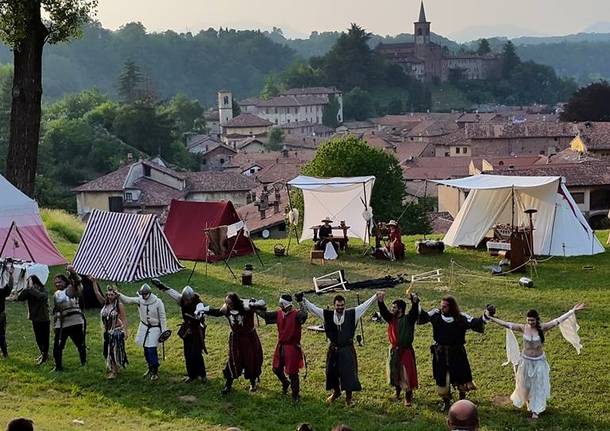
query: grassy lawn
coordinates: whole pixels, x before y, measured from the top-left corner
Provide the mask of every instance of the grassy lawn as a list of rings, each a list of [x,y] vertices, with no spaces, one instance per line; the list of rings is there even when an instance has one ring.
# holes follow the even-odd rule
[[[0,425],[17,415],[34,418],[38,430],[222,430],[229,426],[240,426],[242,430],[292,430],[301,422],[311,422],[316,430],[327,430],[337,423],[347,423],[357,430],[445,430],[445,416],[438,412],[439,402],[434,390],[429,349],[432,334],[429,325],[417,327],[415,344],[421,387],[416,393],[414,407],[406,409],[392,399],[392,389],[386,384],[384,367],[387,350],[386,326],[370,321],[371,310],[365,317],[365,346],[357,348],[363,391],[355,395],[356,405],[348,409],[341,401],[331,406],[325,404],[324,378],[325,336],[304,330],[303,344],[308,360],[308,377],[302,385],[302,403],[295,408],[281,392],[270,365],[277,330],[262,323],[258,330],[266,353],[260,391],[251,395],[244,380],[236,382],[234,393],[224,398],[219,392],[223,385],[222,370],[226,358],[228,327],[225,319],[209,319],[206,363],[210,380],[207,385],[187,385],[180,382],[184,372],[181,343],[175,335],[168,341],[159,381],[152,383],[141,378],[146,365],[142,353],[133,340],[138,321],[135,306],[129,306],[130,337],[128,341],[129,366],[116,381],[106,381],[98,312],[87,311],[89,363],[81,369],[74,346],[68,343],[64,356],[66,372],[59,374],[51,372],[52,365],[35,367],[35,344],[24,304],[7,304],[9,359],[0,361]],[[275,258],[272,252],[275,241],[258,241],[266,269],[262,269],[255,257],[234,259],[232,266],[239,273],[245,263],[255,264],[254,287],[245,287],[235,284],[223,264],[198,264],[191,283],[211,305],[220,306],[226,291],[234,290],[246,297],[263,297],[273,307],[280,293],[312,289],[311,277],[343,268],[351,281],[399,273],[413,274],[441,267],[444,273],[442,283],[415,285],[425,308],[435,307],[443,294],[455,294],[463,310],[478,315],[487,303],[496,303],[499,318],[521,321],[527,308],[537,307],[544,321],[556,317],[577,302],[587,302],[588,309],[578,314],[584,348],[580,357],[556,329],[547,336],[546,350],[551,367],[552,398],[546,411],[534,426],[529,423],[525,412],[515,410],[508,399],[513,387],[512,369],[500,366],[505,359],[503,328],[489,325],[485,334],[469,334],[467,344],[475,381],[480,388],[469,397],[479,405],[484,430],[541,430],[610,429],[610,408],[606,399],[610,393],[608,324],[610,304],[610,254],[570,259],[555,258],[539,265],[533,290],[518,286],[519,275],[492,278],[483,267],[496,262],[484,252],[450,249],[441,257],[416,256],[414,248],[415,237],[407,237],[407,259],[399,263],[381,262],[361,257],[363,247],[356,244],[336,262],[324,266],[308,264],[309,243],[291,247],[289,257]],[[186,270],[165,279],[168,284],[181,288],[186,283],[193,263],[185,262]],[[172,330],[179,324],[178,306],[163,295]],[[52,232],[62,251],[71,259],[75,249],[60,233]],[[387,301],[405,295],[406,284],[387,291]],[[332,296],[309,297],[322,306],[329,304]],[[452,259],[465,267],[450,276]],[[132,295],[138,286],[125,284],[120,290]],[[356,293],[347,293],[348,305],[356,305]],[[361,300],[375,292],[363,291]],[[609,232],[600,232],[604,244]],[[320,323],[313,317],[307,323]]]

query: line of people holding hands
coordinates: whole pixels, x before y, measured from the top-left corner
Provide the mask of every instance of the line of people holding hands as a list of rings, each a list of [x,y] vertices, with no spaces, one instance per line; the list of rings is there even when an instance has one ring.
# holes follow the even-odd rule
[[[544,353],[545,332],[560,325],[562,334],[579,352],[581,347],[575,313],[585,307],[579,303],[566,313],[550,322],[542,323],[537,310],[529,310],[524,323],[506,322],[495,317],[496,308],[489,304],[480,316],[474,317],[461,311],[454,296],[443,296],[438,309],[423,311],[417,294],[409,293],[407,301],[398,298],[388,307],[385,302],[385,292],[379,291],[357,307],[347,308],[343,295],[333,297],[332,308],[323,309],[301,294],[281,294],[276,309],[269,311],[264,300],[242,299],[235,293],[228,293],[221,308],[212,308],[188,285],[179,292],[157,279],[150,282],[180,307],[182,321],[177,332],[183,343],[186,372],[185,382],[206,382],[207,374],[203,353],[207,353],[205,317],[225,317],[230,327],[227,359],[223,372],[225,383],[222,394],[231,393],[234,380],[242,376],[250,382],[250,391],[256,392],[262,370],[263,351],[256,329],[256,316],[277,327],[277,343],[273,355],[272,368],[280,383],[284,394],[290,393],[294,403],[300,400],[300,370],[305,366],[305,357],[301,344],[302,328],[310,313],[322,320],[328,344],[326,355],[326,390],[330,392],[326,402],[333,403],[345,393],[345,403],[350,406],[353,402],[353,393],[362,389],[358,374],[358,363],[354,340],[358,322],[373,304],[377,303],[380,315],[387,324],[389,347],[386,367],[388,381],[395,391],[396,398],[408,406],[412,405],[414,392],[419,386],[415,352],[413,347],[416,325],[431,324],[433,343],[430,347],[434,380],[445,411],[452,403],[452,389],[463,400],[475,387],[465,345],[466,331],[484,332],[487,323],[491,322],[507,328],[507,351],[515,370],[515,389],[510,398],[516,407],[526,406],[534,418],[544,411],[550,394],[550,369]],[[111,285],[103,293],[96,281],[91,279],[95,294],[102,305],[100,313],[103,330],[103,350],[109,378],[114,378],[129,364],[124,342],[129,337],[125,306],[131,304],[138,306],[139,321],[135,342],[142,347],[147,366],[145,377],[156,381],[159,377],[158,344],[166,340],[169,334],[164,303],[148,284],[143,284],[134,297],[124,295]],[[87,321],[79,305],[83,290],[81,279],[72,266],[68,266],[66,275],[61,274],[54,277],[53,312],[54,343],[52,352],[56,371],[63,371],[62,354],[69,337],[78,350],[82,366],[87,362],[86,331]],[[27,287],[18,294],[17,300],[27,302],[29,315],[40,354],[36,362],[43,365],[49,358],[50,321],[48,310],[48,292],[34,274],[27,281]],[[0,352],[7,357],[5,301],[12,288],[11,281],[0,287]],[[523,348],[520,352],[513,330],[523,334]]]

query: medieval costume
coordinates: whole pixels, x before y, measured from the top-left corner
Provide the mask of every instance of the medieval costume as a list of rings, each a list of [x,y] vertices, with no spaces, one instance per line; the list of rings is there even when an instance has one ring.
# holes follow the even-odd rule
[[[346,404],[352,404],[352,391],[361,391],[361,385],[358,376],[358,366],[356,352],[353,344],[357,323],[362,316],[375,301],[377,295],[374,295],[365,302],[354,308],[346,309],[340,314],[335,310],[322,309],[304,298],[305,308],[310,312],[324,321],[325,334],[329,342],[326,361],[326,390],[334,391],[327,401],[332,402],[339,397],[342,391],[346,391]]]
[[[333,230],[331,225],[332,221],[329,216],[322,221],[323,225],[318,228],[318,238],[319,238],[315,244],[315,249],[320,250],[326,250],[328,243],[332,244],[332,246],[337,253],[339,249],[337,242],[333,241]]]
[[[5,305],[6,299],[12,291],[13,287],[13,280],[12,267],[9,274],[8,283],[0,285],[0,350],[3,357],[8,357],[8,351],[6,337],[6,320]]]
[[[483,334],[486,322],[483,317],[475,318],[465,313],[460,313],[456,316],[445,315],[438,309],[434,309],[426,313],[421,312],[419,324],[431,323],[433,328],[433,338],[435,343],[431,346],[433,374],[437,386],[437,390],[443,401],[443,410],[447,410],[451,403],[451,386],[458,389],[460,399],[464,399],[467,392],[476,389],[473,379],[465,347],[465,335],[469,329]]]
[[[510,397],[515,407],[521,408],[525,405],[532,414],[532,418],[537,418],[539,414],[546,410],[546,404],[550,396],[551,387],[550,382],[550,368],[544,352],[544,333],[559,325],[562,334],[566,340],[572,344],[579,354],[582,347],[578,333],[579,326],[576,320],[575,313],[579,308],[580,304],[558,318],[541,325],[536,311],[532,309],[528,315],[535,312],[536,323],[534,327],[527,324],[521,324],[506,322],[489,315],[487,317],[493,322],[507,329],[506,340],[506,349],[508,360],[505,365],[512,363],[515,373],[515,389]],[[523,350],[519,352],[518,342],[513,331],[523,332]]]
[[[17,301],[27,301],[28,313],[29,320],[31,320],[36,342],[40,352],[37,362],[40,365],[47,362],[49,350],[50,326],[48,298],[48,291],[36,275],[28,277],[27,287],[20,292],[17,297]]]
[[[80,300],[82,295],[83,289],[80,277],[76,273],[73,269],[69,269],[69,279],[63,275],[59,275],[55,277],[55,281],[56,291],[54,295],[54,326],[55,330],[53,352],[55,364],[55,371],[63,371],[62,355],[68,338],[70,338],[78,349],[81,365],[86,365],[86,319],[80,307]]]
[[[161,333],[167,330],[165,307],[163,303],[157,296],[152,293],[148,284],[144,284],[138,291],[138,297],[129,297],[119,293],[120,301],[125,304],[138,304],[140,322],[135,340],[138,345],[143,347],[146,361],[148,365],[148,371],[143,375],[151,380],[158,380],[159,361],[157,349]]]
[[[205,342],[205,333],[206,329],[204,313],[209,311],[209,307],[204,305],[198,294],[196,294],[190,286],[186,286],[180,293],[154,278],[151,282],[171,297],[180,306],[183,320],[177,335],[183,340],[184,354],[187,376],[185,379],[186,384],[200,378],[203,383],[207,381],[205,362],[204,363],[203,352],[207,353]]]
[[[127,355],[125,347],[125,341],[128,324],[124,307],[119,300],[116,290],[112,287],[108,285],[106,296],[103,295],[95,279],[91,277],[87,277],[90,282],[91,287],[99,304],[102,305],[100,312],[103,330],[103,355],[106,361],[106,368],[109,373],[107,377],[110,379],[115,378],[121,368],[125,368],[128,363]]]
[[[405,315],[406,304],[403,300],[394,301],[393,306],[400,310],[396,313],[390,312],[386,306],[382,298],[378,300],[378,305],[381,316],[388,324],[388,337],[390,342],[386,370],[389,384],[395,388],[397,399],[399,399],[401,390],[405,390],[405,405],[410,406],[412,401],[412,391],[418,387],[418,381],[415,354],[412,344],[414,339],[415,325],[417,323],[420,311],[419,302],[416,296],[411,296],[412,303],[409,312]]]
[[[291,388],[293,402],[298,402],[300,390],[299,370],[304,367],[304,355],[300,345],[302,326],[305,322],[307,318],[307,312],[302,307],[299,311],[293,307],[291,295],[286,294],[281,296],[280,301],[280,308],[272,312],[261,311],[256,312],[265,320],[266,324],[276,324],[278,331],[278,341],[275,350],[272,363],[273,371],[282,384],[283,393],[287,393],[288,388]]]
[[[255,326],[255,309],[264,309],[265,305],[264,301],[242,300],[235,294],[229,294],[223,307],[219,309],[210,309],[208,315],[215,317],[227,317],[231,330],[228,343],[229,349],[227,362],[223,372],[226,382],[222,391],[224,395],[231,391],[233,381],[242,375],[251,382],[250,391],[256,391],[257,381],[260,377],[263,359],[262,347]]]
[[[403,259],[405,254],[405,248],[402,242],[400,229],[397,222],[392,220],[387,224],[389,228],[388,242],[385,248],[384,247],[384,252],[387,258],[393,261]]]

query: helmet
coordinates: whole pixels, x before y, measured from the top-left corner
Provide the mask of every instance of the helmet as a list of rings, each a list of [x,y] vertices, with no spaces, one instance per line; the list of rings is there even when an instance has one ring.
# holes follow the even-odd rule
[[[195,293],[191,286],[188,285],[184,287],[184,288],[182,291],[182,298],[187,299],[189,299],[193,297]]]
[[[140,288],[138,291],[138,295],[142,296],[150,294],[152,292],[150,287],[148,284],[144,283]]]

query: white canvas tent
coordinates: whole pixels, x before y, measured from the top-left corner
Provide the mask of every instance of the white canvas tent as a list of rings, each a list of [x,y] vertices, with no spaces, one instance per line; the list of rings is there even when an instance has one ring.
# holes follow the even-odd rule
[[[375,180],[375,176],[359,177],[345,177],[323,178],[304,176],[299,176],[288,182],[288,186],[303,190],[304,204],[303,229],[301,240],[313,238],[312,226],[319,225],[322,219],[330,216],[336,226],[342,220],[350,227],[347,233],[349,237],[359,238],[366,242],[370,240],[367,230],[367,221],[363,214],[367,209],[372,212],[370,208],[370,200]]]
[[[103,280],[118,282],[128,282],[161,276],[178,272],[182,267],[169,243],[158,222],[157,216],[149,214],[131,214],[101,211],[96,209],[91,213],[84,233],[72,264],[78,273],[90,275]]]
[[[568,256],[589,255],[600,253],[605,250],[593,233],[587,222],[562,181],[559,177],[482,175],[484,174],[453,180],[433,181],[438,184],[470,191],[464,203],[444,239],[445,244],[452,246],[477,246],[494,224],[511,224],[528,226],[530,217],[523,212],[527,209],[536,209],[533,219],[534,231],[534,254],[539,255]]]

